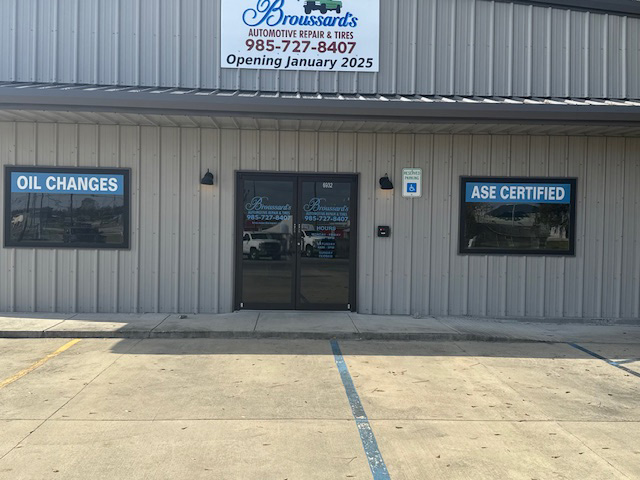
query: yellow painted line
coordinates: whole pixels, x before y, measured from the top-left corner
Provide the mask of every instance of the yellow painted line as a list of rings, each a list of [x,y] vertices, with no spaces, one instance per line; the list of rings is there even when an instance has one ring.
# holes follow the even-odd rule
[[[75,339],[70,341],[55,351],[49,354],[35,363],[29,367],[10,377],[0,383],[0,389],[1,389],[18,380],[41,366],[53,358],[67,350],[79,342],[80,342],[80,339]]]

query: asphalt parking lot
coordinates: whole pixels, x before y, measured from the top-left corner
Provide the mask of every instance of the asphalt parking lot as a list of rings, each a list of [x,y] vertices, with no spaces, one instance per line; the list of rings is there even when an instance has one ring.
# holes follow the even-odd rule
[[[464,342],[401,342],[285,340],[238,340],[2,339],[0,348],[0,479],[176,479],[180,478],[285,479],[391,478],[396,479],[640,479],[640,344],[580,344],[592,354],[567,344]]]

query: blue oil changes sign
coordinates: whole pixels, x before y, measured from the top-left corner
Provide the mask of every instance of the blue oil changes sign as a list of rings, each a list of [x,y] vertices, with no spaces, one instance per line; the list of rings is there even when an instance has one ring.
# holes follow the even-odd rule
[[[124,175],[114,174],[71,174],[65,173],[27,172],[13,171],[11,175],[11,193],[33,193],[66,194],[105,195],[124,195]]]
[[[570,204],[571,200],[571,184],[549,183],[510,183],[488,182],[467,182],[466,186],[465,199],[467,203],[496,203],[523,204],[527,203],[548,204]]]

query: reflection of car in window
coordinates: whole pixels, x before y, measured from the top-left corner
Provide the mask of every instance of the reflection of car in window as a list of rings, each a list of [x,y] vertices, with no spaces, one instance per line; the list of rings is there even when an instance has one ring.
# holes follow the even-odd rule
[[[245,232],[243,236],[243,255],[245,255],[252,260],[257,260],[261,257],[270,257],[274,260],[279,260],[281,257],[281,244],[273,235],[264,233],[253,233]]]
[[[330,10],[335,10],[337,14],[341,13],[342,1],[336,0],[307,0],[305,3],[305,13],[310,14],[314,10],[319,10],[323,14]]]
[[[89,223],[73,223],[75,224],[66,225],[63,240],[66,243],[106,243],[106,237],[102,234],[100,230]]]
[[[568,211],[566,205],[524,204],[503,204],[499,205],[491,204],[475,203],[469,205],[466,220],[467,248],[544,249],[568,249]]]
[[[329,236],[325,233],[320,231],[302,230],[301,233],[301,239],[303,243],[302,247],[304,255],[308,257],[316,256],[329,257],[335,257],[336,240],[333,236]]]
[[[538,212],[539,209],[537,205],[525,204],[505,204],[494,209],[487,215],[509,221],[520,221],[529,218],[533,218],[534,214]]]

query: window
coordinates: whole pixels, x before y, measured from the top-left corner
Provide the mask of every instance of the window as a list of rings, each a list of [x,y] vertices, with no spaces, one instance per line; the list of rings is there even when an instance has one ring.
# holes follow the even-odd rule
[[[129,248],[129,191],[130,169],[102,169],[6,166],[5,174],[5,247],[89,248]]]
[[[461,177],[460,241],[459,251],[463,254],[515,254],[538,255],[575,255],[575,218],[576,180],[564,178]]]

